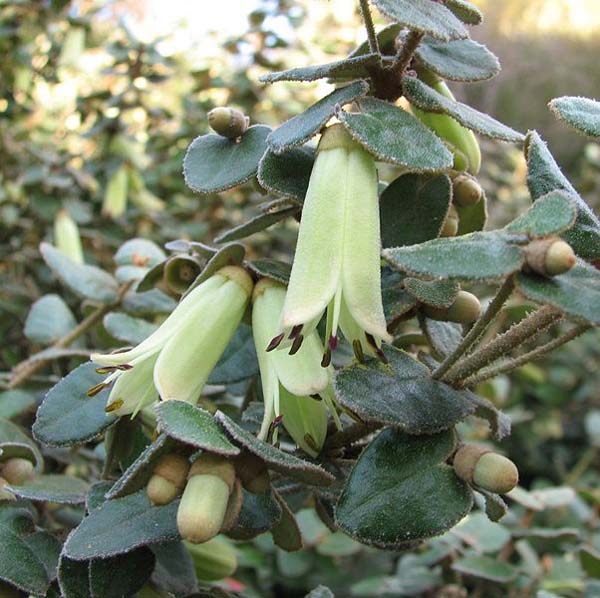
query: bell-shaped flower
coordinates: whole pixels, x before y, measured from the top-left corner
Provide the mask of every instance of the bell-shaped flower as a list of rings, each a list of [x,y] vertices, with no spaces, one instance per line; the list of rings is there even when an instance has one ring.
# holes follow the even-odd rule
[[[351,138],[342,124],[336,124],[326,129],[320,140],[303,208],[296,250],[281,320],[281,327],[269,346],[270,350],[292,343],[290,351],[292,355],[316,326],[327,310],[326,342],[327,348],[323,357],[323,366],[329,365],[332,350],[336,348],[338,325],[358,356],[362,356],[363,349],[385,358],[380,348],[382,340],[389,341],[382,301],[380,263],[381,248],[377,172],[373,156]]]
[[[254,288],[252,316],[253,333],[260,369],[264,402],[264,417],[258,437],[266,441],[272,428],[276,439],[277,425],[281,422],[294,441],[308,454],[315,456],[320,452],[326,437],[328,407],[339,426],[331,384],[331,368],[322,368],[320,364],[324,348],[315,329],[309,334],[293,357],[283,351],[267,352],[269,341],[277,331],[286,294],[285,286],[270,279],[261,279]]]
[[[91,358],[106,371],[112,371],[101,386],[113,383],[106,410],[121,415],[135,412],[159,397],[164,400],[175,399],[196,402],[209,376],[231,339],[243,316],[252,293],[253,282],[249,274],[241,267],[227,266],[217,272],[190,292],[155,332],[135,347],[127,351],[107,354],[93,354]]]

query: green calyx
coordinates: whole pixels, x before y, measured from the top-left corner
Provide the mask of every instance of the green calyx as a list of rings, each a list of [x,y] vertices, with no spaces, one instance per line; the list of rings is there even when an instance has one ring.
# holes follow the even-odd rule
[[[457,475],[467,482],[490,492],[504,494],[511,491],[518,483],[518,471],[515,465],[511,460],[480,445],[468,444],[462,446],[456,453],[454,457],[453,466]]]

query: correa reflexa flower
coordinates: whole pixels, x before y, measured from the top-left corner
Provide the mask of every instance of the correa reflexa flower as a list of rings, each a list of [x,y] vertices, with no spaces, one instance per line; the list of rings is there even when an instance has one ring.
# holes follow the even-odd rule
[[[155,332],[138,345],[130,350],[118,353],[92,355],[92,360],[102,366],[104,371],[112,371],[100,388],[114,381],[105,410],[120,416],[133,413],[160,397],[164,400],[175,399],[196,402],[210,374],[232,337],[243,316],[253,289],[253,280],[243,268],[235,266],[227,266],[217,272],[189,293]]]
[[[380,275],[380,230],[377,173],[374,158],[353,139],[340,123],[326,129],[321,138],[304,203],[297,245],[282,316],[280,333],[270,341],[269,350],[292,343],[290,353],[295,353],[321,319],[323,312],[327,311],[326,339],[327,345],[323,358],[323,366],[329,365],[332,351],[336,348],[338,325],[351,343],[358,358],[362,360],[363,349],[386,360],[380,348],[382,340],[390,341],[383,310]]]
[[[323,347],[316,330],[309,333],[294,357],[283,351],[266,352],[268,342],[277,331],[286,294],[285,286],[270,279],[262,279],[254,286],[252,318],[254,340],[260,368],[265,410],[259,438],[266,440],[274,423],[274,435],[276,439],[276,424],[281,422],[297,444],[309,455],[316,456],[320,452],[326,436],[328,407],[338,423],[331,385],[331,369],[320,367]]]

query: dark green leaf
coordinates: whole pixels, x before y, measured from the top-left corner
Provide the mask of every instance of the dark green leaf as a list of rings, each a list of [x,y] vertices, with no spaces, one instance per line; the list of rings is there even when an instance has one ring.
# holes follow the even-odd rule
[[[477,25],[481,23],[483,19],[483,15],[478,8],[466,0],[445,0],[446,7],[457,17],[466,24]]]
[[[278,154],[291,147],[301,145],[317,134],[338,108],[352,102],[359,97],[364,96],[370,87],[365,81],[357,81],[347,86],[336,89],[330,94],[326,96],[311,106],[304,112],[291,118],[271,133],[267,139],[269,147]]]
[[[275,224],[295,215],[298,211],[298,206],[288,207],[282,208],[264,212],[241,224],[233,228],[226,231],[215,238],[215,242],[219,243],[232,241],[245,238],[266,229]]]
[[[462,328],[459,324],[429,319],[425,317],[423,325],[423,330],[429,343],[436,354],[443,358],[447,356],[457,348],[462,339]]]
[[[600,137],[600,102],[584,97],[578,97],[564,96],[550,101],[549,106],[551,110],[559,119],[563,120],[580,132],[592,137]]]
[[[112,424],[116,418],[104,411],[109,392],[107,388],[93,397],[88,397],[86,393],[90,388],[101,382],[104,376],[97,375],[95,364],[89,362],[80,366],[71,372],[54,386],[47,394],[37,413],[37,417],[32,430],[35,438],[46,445],[55,447],[66,446],[83,443],[97,436]]]
[[[421,63],[443,79],[465,82],[470,82],[490,79],[500,72],[500,64],[496,56],[489,51],[486,47],[470,39],[456,40],[448,42],[441,42],[427,36],[418,47],[416,51],[416,55]]]
[[[499,521],[508,513],[508,507],[503,499],[500,495],[489,492],[482,489],[477,490],[485,497],[485,511],[486,515],[490,521],[495,522]]]
[[[385,317],[388,324],[392,323],[415,307],[417,302],[414,296],[407,292],[404,286],[405,275],[394,271],[388,267],[382,268],[382,295]]]
[[[106,304],[113,303],[118,298],[118,286],[116,280],[109,274],[97,267],[81,264],[72,260],[50,244],[44,242],[40,244],[40,251],[46,263],[57,277],[72,291],[78,295],[92,301]]]
[[[600,552],[591,547],[585,546],[580,549],[579,556],[582,567],[589,577],[600,579]]]
[[[180,501],[175,501],[165,506],[156,507],[151,505],[144,490],[125,497],[105,502],[100,507],[89,514],[68,538],[63,549],[66,556],[76,560],[83,560],[95,558],[104,558],[128,552],[142,545],[148,545],[178,539],[179,535],[176,524],[176,513]]]
[[[413,278],[406,278],[404,282],[406,290],[413,295],[419,302],[436,307],[443,308],[450,307],[455,300],[460,288],[459,284],[452,281],[445,280],[439,281],[429,281]]]
[[[248,267],[258,276],[270,278],[287,285],[289,281],[289,277],[291,270],[291,265],[274,259],[266,258],[248,262]]]
[[[190,445],[214,453],[224,455],[236,455],[240,453],[240,449],[230,443],[225,434],[209,412],[188,402],[176,400],[170,400],[159,403],[155,408],[160,429],[173,438]]]
[[[37,531],[30,535],[22,537],[44,566],[46,570],[49,581],[54,581],[57,576],[57,569],[61,548],[61,542],[56,538],[50,534],[44,531]]]
[[[18,486],[14,485],[7,486],[9,490],[18,497],[35,501],[53,502],[63,504],[81,504],[85,503],[89,485],[82,480],[70,476],[57,474],[49,474],[45,475],[37,475],[34,479],[29,480]]]
[[[577,213],[574,201],[566,192],[557,190],[538,198],[528,211],[518,217],[505,227],[509,232],[524,234],[531,238],[536,238],[559,234],[567,230],[574,224]]]
[[[29,410],[36,405],[36,398],[28,392],[18,389],[14,389],[0,392],[0,418],[4,418],[9,419]]]
[[[223,413],[219,411],[215,416],[216,420],[222,425],[235,442],[240,444],[264,461],[273,470],[308,484],[317,485],[328,485],[333,481],[334,477],[320,466],[309,462],[284,452],[275,447],[260,440],[239,426]]]
[[[265,153],[259,165],[258,180],[261,186],[272,193],[296,199],[300,201],[304,200],[308,186],[314,162],[315,150],[309,147],[296,147],[288,150],[279,155],[270,150]]]
[[[575,189],[561,171],[545,143],[535,131],[530,131],[527,136],[525,144],[525,153],[527,161],[527,184],[533,200],[536,200],[552,191],[559,190],[566,191],[576,201],[578,215],[574,226],[562,236],[568,242],[569,242],[577,254],[585,259],[591,260],[600,258],[600,221],[593,211],[579,195]]]
[[[86,511],[91,511],[101,506],[106,501],[106,495],[114,484],[110,481],[101,481],[93,484],[90,489],[86,498]]]
[[[414,246],[384,249],[383,257],[394,267],[409,273],[441,278],[473,280],[498,279],[520,270],[523,264],[523,253],[518,247],[507,242],[499,233],[473,233],[457,237],[437,239]]]
[[[159,589],[177,596],[186,596],[196,591],[197,587],[196,575],[194,567],[194,563],[190,554],[182,542],[169,542],[152,546],[152,550],[156,557],[156,565],[152,577],[152,581]]]
[[[89,571],[89,563],[86,561],[77,561],[67,558],[63,553],[60,558],[58,569],[58,577],[59,585],[63,598],[90,598]]]
[[[231,340],[217,364],[211,373],[208,380],[208,384],[229,384],[236,383],[251,377],[258,373],[258,363],[252,334],[252,330],[250,326],[242,323],[238,327]]]
[[[476,406],[470,399],[470,393],[458,391],[447,385],[431,378],[429,370],[406,353],[393,347],[386,347],[384,351],[390,364],[383,364],[377,359],[367,359],[365,364],[353,363],[336,372],[334,380],[334,389],[338,402],[351,411],[359,415],[362,420],[391,424],[410,434],[432,434],[451,427],[475,411]]]
[[[279,547],[289,552],[302,549],[303,545],[302,536],[296,519],[292,511],[281,495],[277,491],[273,490],[272,492],[275,499],[279,505],[281,510],[281,516],[279,520],[271,530],[274,542]]]
[[[452,117],[465,127],[490,138],[514,142],[520,142],[525,139],[522,134],[499,122],[488,115],[478,111],[465,104],[453,100],[444,96],[415,77],[406,76],[402,79],[404,92],[410,103],[427,112],[443,113]]]
[[[580,260],[576,266],[567,273],[550,278],[532,274],[520,273],[517,278],[517,287],[526,297],[539,303],[551,305],[561,310],[568,316],[582,319],[594,325],[600,325],[600,271]]]
[[[468,513],[472,505],[472,494],[466,483],[459,479],[451,468],[442,463],[455,448],[455,437],[452,431],[426,436],[409,436],[393,428],[387,428],[380,433],[363,452],[353,469],[337,505],[336,519],[341,528],[360,542],[384,548],[395,548],[443,533],[452,527]]]
[[[230,189],[247,181],[256,174],[259,162],[267,148],[266,139],[271,131],[270,127],[262,125],[254,125],[245,132],[240,141],[231,140],[220,135],[210,134],[197,137],[190,145],[184,159],[184,175],[187,186],[199,193],[214,193]]]
[[[407,111],[387,102],[373,98],[365,98],[360,101],[361,111],[356,113],[340,111],[338,117],[348,130],[352,137],[362,145],[379,160],[403,166],[415,172],[427,172],[443,170],[451,167],[453,163],[452,155],[433,132]],[[420,143],[414,143],[417,138]]]
[[[50,344],[55,342],[72,330],[77,324],[73,314],[62,298],[54,294],[49,294],[42,297],[33,304],[28,314],[25,324],[24,333],[28,340],[32,342],[44,344]]]
[[[109,334],[117,340],[133,345],[137,345],[155,331],[158,327],[157,325],[140,318],[136,318],[120,312],[113,312],[106,315],[103,320],[103,324]]]
[[[516,576],[518,572],[517,568],[512,564],[487,556],[470,556],[458,559],[452,566],[454,570],[462,574],[469,575],[498,583],[507,583],[513,580]]]
[[[243,488],[243,499],[242,508],[235,524],[233,528],[227,531],[226,535],[235,539],[246,540],[253,538],[271,529],[281,518],[281,508],[270,491],[265,493],[258,494],[252,493]]]
[[[451,180],[445,175],[436,176],[413,174],[406,174],[397,178],[385,188],[380,199],[380,213],[382,244],[384,248],[416,244],[438,237],[450,205],[452,194]]]
[[[373,0],[374,5],[385,15],[392,20],[412,30],[427,34],[444,41],[468,37],[467,29],[443,4],[426,0]]]

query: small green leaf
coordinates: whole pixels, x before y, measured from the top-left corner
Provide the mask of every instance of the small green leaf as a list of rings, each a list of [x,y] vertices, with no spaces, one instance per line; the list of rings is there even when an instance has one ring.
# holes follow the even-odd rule
[[[14,389],[0,392],[0,418],[10,419],[24,412],[29,410],[36,405],[36,398],[28,392],[18,389]]]
[[[276,491],[272,490],[273,495],[281,510],[281,515],[279,520],[271,530],[274,542],[279,547],[289,552],[300,550],[303,546],[302,536],[298,524],[294,515],[289,506],[280,494]]]
[[[260,81],[267,83],[272,83],[280,81],[312,81],[325,78],[337,79],[360,78],[368,77],[370,68],[378,64],[380,57],[376,54],[368,54],[346,59],[322,65],[295,68],[284,71],[270,73],[260,77]]]
[[[224,455],[236,455],[240,453],[240,449],[230,443],[225,434],[208,411],[184,401],[174,400],[160,402],[155,409],[160,428],[169,436],[192,446],[214,453]]]
[[[593,211],[581,197],[561,171],[546,145],[536,131],[530,131],[527,136],[525,144],[525,154],[527,161],[527,185],[534,201],[552,191],[559,190],[566,191],[576,202],[578,212],[576,221],[573,227],[562,236],[570,244],[578,255],[584,259],[591,260],[600,258],[600,221]]]
[[[510,232],[524,234],[532,238],[536,238],[563,233],[575,223],[577,212],[574,202],[566,192],[557,190],[538,198],[528,211],[518,217],[504,228]]]
[[[580,132],[592,137],[600,137],[600,102],[584,97],[577,97],[566,96],[554,99],[549,102],[549,107],[556,117],[566,122]]]
[[[492,139],[514,142],[522,142],[525,138],[522,134],[499,122],[488,115],[478,111],[465,104],[447,98],[415,77],[404,76],[402,80],[404,93],[411,104],[427,112],[442,113],[452,117],[465,127]]]
[[[193,560],[189,552],[186,548],[183,542],[168,542],[151,546],[156,558],[156,565],[152,577],[152,583],[156,585],[161,590],[177,596],[187,596],[193,593],[197,590],[197,583]]]
[[[383,268],[381,280],[382,288],[382,295],[385,317],[388,324],[392,323],[415,307],[417,302],[414,296],[407,292],[404,286],[405,275],[393,270],[388,266]]]
[[[51,344],[55,342],[72,330],[78,324],[72,312],[60,296],[53,294],[49,294],[42,297],[33,304],[28,314],[25,324],[24,333],[29,341],[42,344]]]
[[[437,239],[413,246],[385,249],[382,256],[394,267],[409,273],[441,278],[472,280],[499,279],[521,269],[523,263],[523,253],[518,247],[507,242],[499,233],[473,233],[457,237]]]
[[[155,242],[141,238],[135,238],[127,241],[120,246],[114,257],[115,263],[119,266],[127,266],[132,265],[147,268],[152,268],[167,258],[164,252]]]
[[[21,485],[9,485],[8,488],[12,493],[21,498],[34,501],[53,502],[61,504],[81,504],[85,503],[89,485],[82,480],[67,475],[53,474],[37,475],[34,479],[26,481]]]
[[[284,452],[275,447],[260,440],[239,426],[223,413],[219,411],[214,417],[235,441],[264,461],[270,468],[282,474],[312,485],[329,485],[334,479],[332,475],[318,465],[304,460]]]
[[[190,145],[184,158],[184,175],[186,184],[194,191],[205,194],[221,192],[239,185],[247,181],[256,174],[259,162],[267,148],[266,139],[272,128],[262,125],[254,125],[245,132],[240,141],[233,140],[214,134],[203,135],[196,138]]]
[[[500,72],[500,64],[496,56],[484,46],[470,39],[456,40],[448,42],[442,42],[426,36],[415,52],[418,60],[425,66],[443,79],[464,82],[472,82],[490,79]]]
[[[238,327],[231,340],[220,359],[208,378],[208,383],[217,385],[222,384],[233,384],[247,379],[257,374],[259,369],[252,333],[252,329],[249,325],[242,323]]]
[[[500,524],[490,521],[484,513],[480,512],[473,512],[461,521],[451,532],[460,538],[467,544],[479,552],[488,553],[494,553],[502,549],[511,540],[511,533],[507,528]]]
[[[97,509],[91,512],[71,534],[64,545],[64,553],[67,557],[77,560],[85,560],[95,558],[104,558],[128,552],[142,545],[148,545],[178,539],[179,535],[176,524],[176,512],[180,501],[175,501],[165,506],[152,506],[144,490],[125,497],[105,502]],[[119,533],[114,532],[118,529]]]
[[[104,411],[109,391],[105,389],[93,397],[86,396],[87,391],[102,381],[104,377],[96,373],[96,365],[88,361],[71,372],[54,386],[46,395],[43,402],[38,410],[36,420],[32,429],[35,438],[46,445],[56,447],[69,446],[86,442],[97,436],[115,422],[116,418]]]
[[[443,308],[450,307],[454,301],[461,287],[455,282],[446,280],[438,281],[429,281],[413,278],[406,278],[404,282],[406,290],[413,295],[419,302],[436,307]]]
[[[517,576],[518,570],[515,566],[507,562],[501,561],[496,558],[485,556],[470,556],[463,557],[454,562],[452,568],[459,573],[476,577],[497,583],[509,583]]]
[[[382,364],[379,360],[369,359],[363,364],[355,362],[337,371],[334,380],[334,389],[338,402],[364,420],[390,424],[410,434],[431,434],[448,429],[474,412],[476,406],[470,399],[470,393],[458,391],[442,382],[432,379],[429,370],[406,353],[393,347],[386,347],[384,351],[390,364]]]
[[[533,274],[520,273],[516,280],[519,291],[528,298],[539,303],[551,305],[561,310],[568,316],[582,319],[594,325],[600,325],[600,271],[579,259],[576,266],[568,272],[559,276],[549,278]]]
[[[215,238],[215,242],[219,243],[232,241],[242,239],[264,230],[273,225],[297,214],[299,210],[297,206],[287,207],[270,211],[266,211],[235,227],[226,231]]]
[[[407,111],[390,103],[374,98],[365,98],[360,101],[361,111],[356,113],[339,111],[338,116],[353,138],[362,145],[379,160],[403,166],[417,172],[429,172],[451,168],[453,161],[452,155],[440,140],[433,132]]]
[[[466,24],[473,25],[479,25],[483,19],[483,14],[477,7],[466,0],[445,0],[445,6],[457,17]]]
[[[437,355],[444,358],[456,349],[463,338],[461,325],[454,323],[435,320],[425,318],[423,324],[423,330],[430,345]]]
[[[387,186],[381,195],[380,202],[380,215],[382,244],[384,248],[417,244],[438,237],[448,211],[452,195],[451,181],[447,175],[434,176],[430,175],[404,174],[393,181]]]
[[[482,489],[477,490],[485,497],[485,513],[488,519],[493,522],[498,522],[508,513],[508,507],[503,499],[500,495],[489,492]]]
[[[270,150],[265,153],[259,165],[258,180],[261,186],[272,193],[286,197],[290,197],[302,202],[306,195],[315,157],[315,149],[308,147],[294,147],[280,154],[276,154]]]
[[[260,277],[270,278],[283,284],[287,285],[289,281],[289,277],[291,270],[291,265],[287,263],[278,260],[267,258],[251,261],[247,264],[250,270]]]
[[[367,81],[357,81],[347,86],[337,89],[308,108],[305,112],[293,117],[272,132],[267,139],[268,146],[278,155],[288,148],[301,145],[318,133],[319,131],[334,114],[337,108],[352,102],[358,98],[365,95],[369,88]]]
[[[57,277],[72,291],[81,297],[100,303],[107,304],[115,302],[118,296],[118,286],[116,280],[109,274],[97,267],[81,264],[72,260],[50,244],[43,242],[40,246],[40,251],[46,263]]]
[[[136,346],[156,330],[158,326],[143,319],[130,316],[124,313],[116,312],[111,312],[104,317],[103,324],[109,334],[117,340]]]
[[[487,199],[484,193],[480,201],[474,205],[463,207],[456,205],[454,206],[457,211],[459,218],[459,225],[457,235],[459,236],[484,230],[486,224],[488,215],[487,210]]]
[[[427,34],[444,41],[468,37],[468,31],[455,15],[442,4],[428,0],[373,0],[373,4],[388,18],[412,30]]]
[[[362,543],[392,549],[444,533],[463,518],[471,509],[473,497],[469,487],[443,462],[454,450],[456,440],[452,431],[423,436],[409,436],[393,428],[387,428],[380,433],[363,452],[351,472],[336,509],[336,521],[345,532]]]
[[[121,598],[134,595],[147,582],[151,575],[155,564],[155,558],[153,553],[149,548],[141,547],[129,553],[106,559],[95,559],[90,562],[89,569],[89,577],[91,593],[91,598]]]

